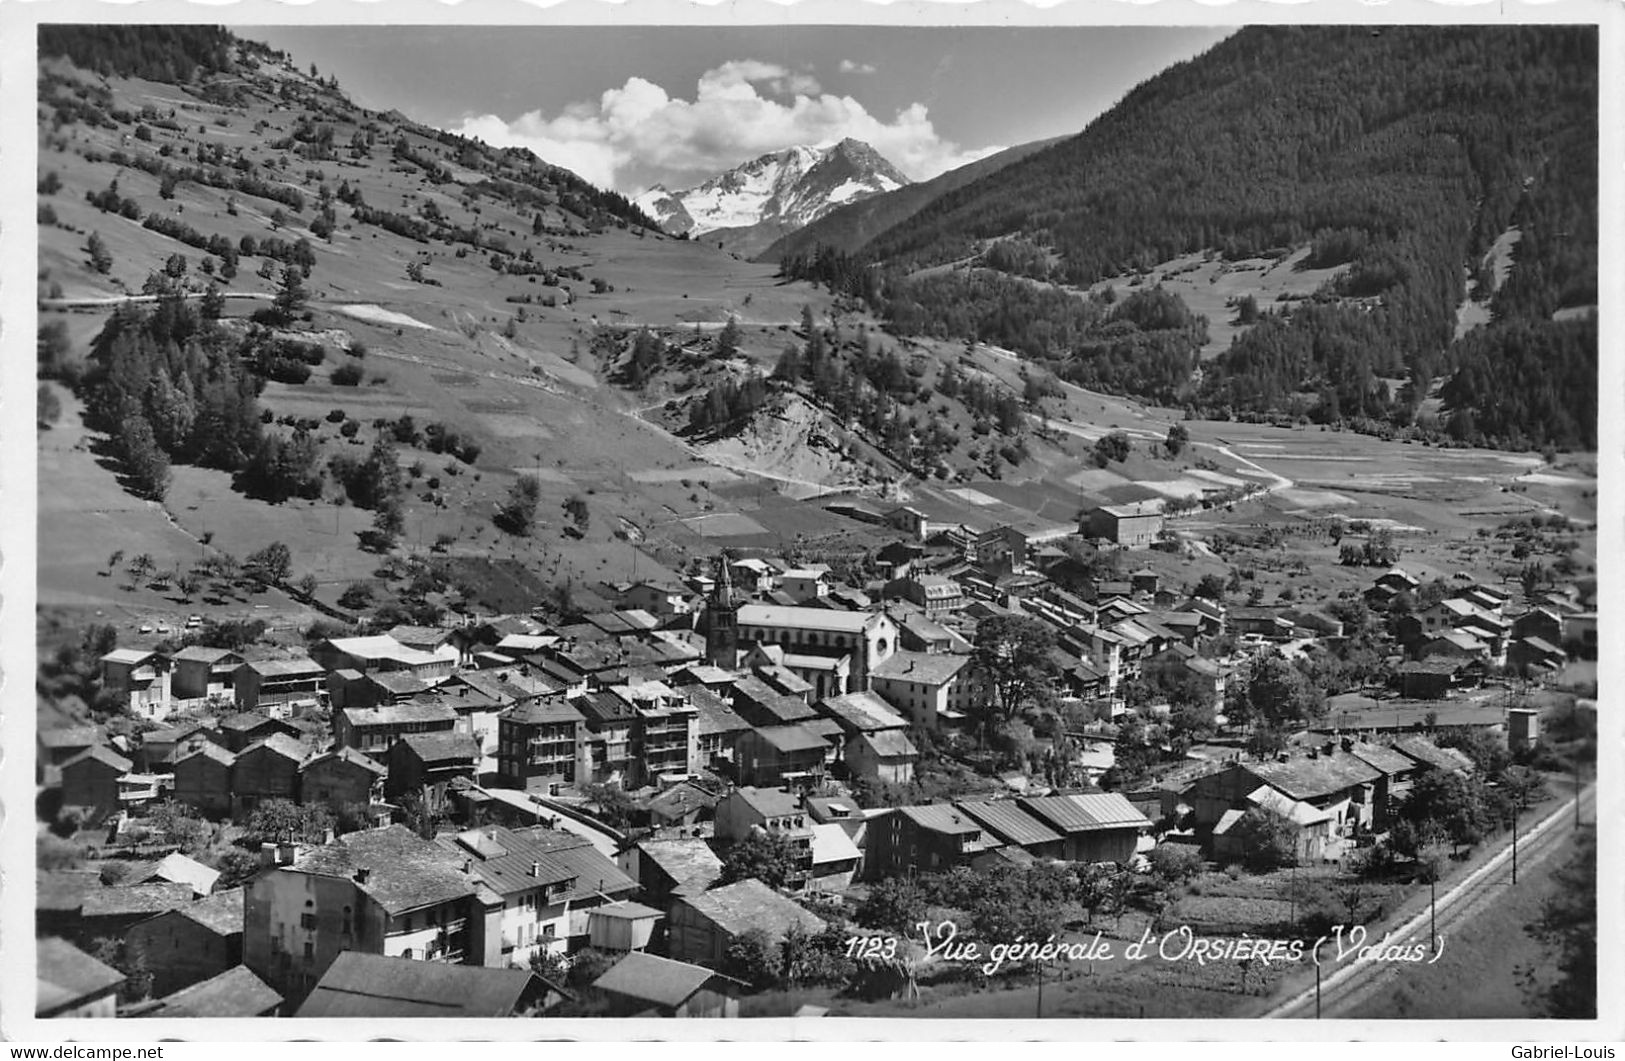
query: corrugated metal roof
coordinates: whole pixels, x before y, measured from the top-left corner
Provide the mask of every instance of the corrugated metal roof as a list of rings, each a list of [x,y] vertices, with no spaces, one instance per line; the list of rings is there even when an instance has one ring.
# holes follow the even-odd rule
[[[1037,818],[1023,810],[1015,800],[998,800],[994,801],[961,801],[955,805],[1005,842],[1024,846],[1058,842],[1063,838]]]
[[[1085,793],[1046,797],[1022,797],[1019,801],[1022,807],[1063,832],[1070,833],[1115,828],[1149,826],[1151,822],[1119,793]]]

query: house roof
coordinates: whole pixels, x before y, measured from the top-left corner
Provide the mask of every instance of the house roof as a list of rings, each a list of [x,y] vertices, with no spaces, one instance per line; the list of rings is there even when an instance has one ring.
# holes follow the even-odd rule
[[[265,750],[292,760],[296,763],[302,762],[306,757],[307,749],[301,742],[286,734],[277,732],[266,738],[257,741],[244,748],[237,758],[237,763],[241,762],[257,751]]]
[[[348,723],[353,727],[379,726],[431,722],[455,722],[457,715],[455,710],[443,703],[433,703],[408,700],[400,703],[363,708],[344,708],[343,714]]]
[[[705,890],[720,877],[724,863],[703,839],[695,838],[669,840],[644,840],[636,845],[641,857],[651,860],[681,888],[689,887],[699,891]]]
[[[920,827],[947,834],[966,834],[984,831],[981,824],[968,816],[962,814],[950,804],[931,804],[895,808],[896,812],[908,818]]]
[[[190,884],[165,882],[101,888],[86,893],[81,909],[83,917],[125,917],[157,914],[187,906],[193,901],[194,892]]]
[[[979,823],[994,835],[1007,843],[1025,846],[1062,841],[1062,836],[1037,818],[1023,810],[1015,800],[993,800],[989,801],[962,801],[956,804],[965,814]]]
[[[172,654],[171,659],[178,662],[184,661],[189,662],[193,661],[214,664],[231,657],[241,661],[241,655],[228,649],[220,648],[214,648],[198,645],[189,645]]]
[[[726,701],[702,686],[692,686],[687,688],[691,703],[697,712],[697,731],[700,737],[739,732],[751,728]]]
[[[467,896],[473,892],[473,884],[452,864],[453,856],[432,842],[424,840],[403,825],[397,825],[347,834],[310,852],[293,862],[292,871],[354,880],[357,870],[368,870],[366,883],[355,881],[355,886],[392,914]]]
[[[640,920],[665,916],[661,910],[629,900],[619,900],[615,902],[600,905],[591,909],[591,915],[626,920]]]
[[[146,661],[159,654],[149,650],[121,648],[107,653],[98,659],[102,662],[120,663],[135,665]]]
[[[844,729],[859,732],[869,732],[907,729],[908,721],[897,713],[888,702],[872,691],[860,691],[826,698],[817,704],[817,709],[825,715],[839,721]]]
[[[570,699],[570,703],[589,721],[599,723],[630,722],[639,716],[633,705],[609,690],[595,690]]]
[[[1449,771],[1467,773],[1473,770],[1472,760],[1457,749],[1441,747],[1423,737],[1410,736],[1395,741],[1394,747],[1399,751],[1422,764]]]
[[[417,626],[402,624],[391,628],[386,632],[386,636],[405,646],[416,648],[424,646],[439,646],[452,638],[454,631],[447,628]]]
[[[307,676],[325,674],[325,668],[308,657],[295,657],[291,658],[252,660],[244,662],[243,667],[263,677],[292,676]]]
[[[734,790],[732,794],[738,797],[764,818],[777,818],[798,813],[803,809],[799,796],[779,788],[744,786]]]
[[[1024,797],[1019,800],[1022,807],[1065,833],[1129,827],[1149,826],[1151,822],[1120,793],[1081,793],[1077,794],[1043,797]]]
[[[1118,518],[1127,518],[1162,514],[1163,504],[1162,500],[1146,500],[1129,503],[1099,506],[1095,511],[1101,511]]]
[[[92,725],[82,725],[39,730],[37,736],[38,743],[49,749],[80,748],[93,746],[104,739],[104,734],[100,727]]]
[[[443,662],[441,658],[431,653],[407,646],[386,634],[358,637],[328,639],[328,643],[337,651],[356,659],[369,660],[387,660],[412,665],[419,665]]]
[[[759,678],[782,694],[799,697],[811,691],[815,687],[791,668],[799,666],[808,669],[822,670],[835,669],[841,657],[791,653],[787,651],[782,654],[782,662],[757,666],[754,671]]]
[[[1390,775],[1407,772],[1414,770],[1414,764],[1411,759],[1389,747],[1361,742],[1351,746],[1350,753],[1385,774]]]
[[[313,757],[302,764],[300,768],[301,772],[306,772],[314,767],[332,762],[339,762],[351,764],[381,776],[387,773],[387,768],[372,758],[352,748],[343,747]]]
[[[221,872],[178,852],[174,852],[163,857],[143,876],[142,881],[150,881],[156,878],[172,882],[189,884],[199,894],[209,894]]]
[[[210,894],[174,911],[224,937],[241,934],[244,929],[244,891],[242,887],[237,887]]]
[[[69,758],[61,765],[64,771],[79,764],[89,761],[99,762],[122,773],[128,773],[133,767],[133,762],[104,745],[95,745]]]
[[[102,889],[97,870],[70,870],[56,871],[36,870],[36,909],[63,912],[80,910],[86,893]]]
[[[246,711],[233,714],[220,721],[219,728],[226,731],[247,732],[268,723],[275,725],[279,729],[288,730],[293,728],[288,724],[260,712]]]
[[[36,1013],[57,1009],[94,996],[124,982],[126,976],[59,938],[47,937],[37,942],[37,980]]]
[[[1487,649],[1485,643],[1470,634],[1458,629],[1443,632],[1428,643],[1432,644],[1440,641],[1444,641],[1468,651],[1477,651]]]
[[[1383,775],[1377,769],[1360,758],[1345,753],[1315,758],[1299,757],[1290,759],[1286,762],[1266,762],[1246,765],[1245,770],[1294,799],[1311,799],[1331,795],[1354,786],[1373,782]]]
[[[1302,801],[1291,799],[1269,785],[1260,785],[1246,796],[1249,802],[1288,819],[1299,826],[1309,825],[1328,820],[1331,816],[1329,812],[1317,809],[1310,804]]]
[[[824,750],[828,745],[828,741],[822,736],[806,726],[797,724],[758,727],[755,731],[758,736],[779,751],[786,753],[814,749]]]
[[[442,1017],[485,1018],[509,1016],[540,980],[529,969],[509,969],[413,960],[352,951],[341,951],[296,1013],[298,1017],[332,1018],[347,1017]]]
[[[675,1008],[720,975],[710,969],[639,951],[629,953],[595,981],[593,987],[606,992],[668,1008]]]
[[[215,976],[177,991],[161,999],[157,1008],[143,1015],[152,1017],[175,1018],[191,1017],[212,1018],[253,1017],[266,1013],[281,1005],[283,997],[243,965],[237,965]]]
[[[883,758],[918,758],[918,750],[909,739],[905,731],[897,729],[884,730],[860,733],[855,739],[869,745],[877,756]]]
[[[871,678],[893,679],[930,685],[942,685],[953,679],[970,663],[970,656],[941,653],[924,653],[905,650],[899,650],[880,664],[870,670]]]
[[[720,796],[694,783],[685,781],[671,787],[649,799],[647,805],[649,810],[658,812],[666,818],[677,818],[704,808],[712,808],[719,802]]]
[[[452,858],[473,854],[473,873],[496,893],[506,896],[541,886],[572,883],[567,899],[590,896],[600,891],[610,893],[630,891],[636,884],[584,837],[540,826],[517,829],[488,826],[436,839],[436,844]]]
[[[499,717],[504,720],[527,725],[554,724],[572,724],[584,721],[584,714],[560,693],[521,700],[504,710]]]
[[[687,905],[729,935],[736,936],[758,929],[774,940],[782,938],[791,926],[799,925],[812,935],[822,932],[827,925],[824,921],[753,877],[701,893],[681,897],[678,902]]]
[[[451,760],[474,761],[481,758],[481,748],[479,740],[471,734],[455,732],[439,732],[435,733],[411,733],[403,735],[399,738],[424,763],[443,762]]]
[[[747,604],[740,607],[737,620],[740,625],[776,627],[860,634],[881,618],[878,612],[854,612],[807,607]]]
[[[861,858],[861,852],[845,829],[838,823],[831,822],[812,824],[812,853],[814,865],[845,861],[854,861]]]
[[[739,680],[735,685],[735,704],[742,700],[758,706],[772,715],[783,724],[811,718],[817,714],[813,707],[799,697],[781,693],[753,674]]]
[[[1554,655],[1562,654],[1563,650],[1541,638],[1533,636],[1527,636],[1519,640],[1543,654]]]

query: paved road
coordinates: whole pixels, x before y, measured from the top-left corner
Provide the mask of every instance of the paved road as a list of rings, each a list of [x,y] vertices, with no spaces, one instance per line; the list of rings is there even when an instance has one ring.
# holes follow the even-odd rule
[[[1494,930],[1493,920],[1483,915],[1505,892],[1504,879],[1510,871],[1511,848],[1510,844],[1437,898],[1437,934],[1445,940],[1474,931]],[[1326,974],[1321,986],[1322,1018],[1352,1017],[1373,994],[1387,986],[1394,976],[1405,975],[1410,965],[1397,962],[1357,962],[1350,959]],[[1570,798],[1545,817],[1537,826],[1520,836],[1518,847],[1519,869],[1528,869],[1560,852],[1573,831],[1574,799]],[[1314,1018],[1316,1014],[1316,990],[1312,984],[1263,1014],[1268,1018]],[[1430,913],[1425,901],[1420,912],[1388,932],[1391,941],[1428,940]],[[1580,793],[1582,818],[1589,823],[1596,823],[1594,784]],[[1329,942],[1321,948],[1322,962],[1331,962],[1335,946]],[[1378,943],[1382,933],[1374,931],[1367,942]]]

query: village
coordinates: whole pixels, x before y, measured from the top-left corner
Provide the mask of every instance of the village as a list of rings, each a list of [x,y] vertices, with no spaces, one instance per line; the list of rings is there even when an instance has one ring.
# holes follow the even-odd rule
[[[1104,925],[1128,939],[1177,915],[1228,935],[1295,935],[1330,920],[1366,922],[1559,789],[1596,708],[1560,676],[1597,656],[1594,580],[1530,592],[1467,581],[1425,583],[1396,563],[1336,600],[1229,603],[1222,579],[1176,588],[1149,563],[1171,539],[1158,504],[1090,507],[1073,533],[1034,540],[1019,528],[936,524],[906,504],[882,515],[890,535],[860,585],[760,549],[695,559],[682,584],[616,583],[595,588],[614,609],[561,618],[541,612],[310,638],[304,650],[225,646],[217,623],[199,623],[149,649],[102,643],[96,681],[118,703],[119,724],[49,727],[38,732],[40,1013],[43,1017],[682,1016],[790,1015],[905,1012],[924,992],[985,991],[1028,967],[980,977],[864,944],[947,909],[987,941]],[[1291,916],[1202,915],[1222,887],[1267,882]],[[1332,689],[1324,664],[1375,647],[1374,664]]]

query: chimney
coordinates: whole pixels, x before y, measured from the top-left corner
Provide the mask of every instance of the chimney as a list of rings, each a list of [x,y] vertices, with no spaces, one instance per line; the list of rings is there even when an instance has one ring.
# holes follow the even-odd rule
[[[366,884],[370,876],[370,869],[366,867],[360,867],[355,870],[353,880],[359,884]]]
[[[271,842],[261,842],[258,858],[259,865],[263,868],[268,868],[277,864],[277,845]]]
[[[472,858],[465,858],[463,866],[463,872],[467,874],[472,872],[474,863]]]
[[[531,865],[530,875],[533,877],[540,877],[541,873],[541,863],[538,861],[533,861]]]
[[[296,845],[291,842],[278,843],[276,850],[276,863],[281,866],[291,866],[295,859],[297,850]]]

